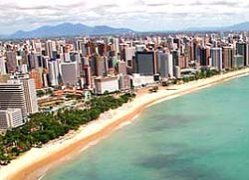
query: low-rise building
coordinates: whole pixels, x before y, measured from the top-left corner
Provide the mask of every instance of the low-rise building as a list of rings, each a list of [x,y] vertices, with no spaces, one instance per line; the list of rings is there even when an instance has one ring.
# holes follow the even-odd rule
[[[118,77],[114,76],[110,76],[112,77],[98,77],[94,79],[95,85],[95,93],[98,94],[103,94],[107,92],[110,93],[114,92],[119,91],[119,84]]]
[[[6,130],[19,127],[20,126],[24,125],[24,122],[21,109],[12,109],[10,108],[6,110],[0,110],[0,130]]]
[[[136,88],[141,88],[139,87],[145,86],[150,84],[154,84],[155,83],[154,78],[154,76],[153,75],[149,76],[145,76],[138,74],[133,74],[132,79],[132,86]]]

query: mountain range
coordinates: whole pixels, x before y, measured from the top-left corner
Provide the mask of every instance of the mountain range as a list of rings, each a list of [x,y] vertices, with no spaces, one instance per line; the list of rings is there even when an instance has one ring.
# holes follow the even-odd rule
[[[231,26],[217,27],[203,27],[195,28],[197,27],[191,28],[189,28],[184,31],[203,32],[217,31],[222,32],[231,32],[235,31],[233,32],[244,31],[249,31],[249,22],[243,22],[245,23],[236,24]]]
[[[18,31],[10,35],[5,36],[5,38],[12,39],[33,38],[57,37],[73,36],[86,35],[97,35],[118,34],[122,34],[131,32],[135,32],[133,30],[126,28],[115,28],[107,26],[96,26],[92,27],[81,24],[64,23],[54,26],[43,26],[33,30],[29,31]]]
[[[125,28],[115,28],[107,26],[96,26],[92,27],[81,24],[64,23],[54,26],[43,26],[39,28],[29,31],[18,31],[12,34],[3,36],[0,36],[1,39],[12,39],[33,38],[37,38],[58,37],[72,36],[87,35],[100,35],[119,34],[123,34],[125,33],[136,32],[131,29]],[[236,31],[249,31],[249,22],[243,22],[245,23],[236,24],[231,26],[219,27],[195,27],[181,30],[177,30],[182,32],[186,31],[191,32],[189,31],[196,32],[207,32],[214,31],[216,32],[221,31],[225,32]]]

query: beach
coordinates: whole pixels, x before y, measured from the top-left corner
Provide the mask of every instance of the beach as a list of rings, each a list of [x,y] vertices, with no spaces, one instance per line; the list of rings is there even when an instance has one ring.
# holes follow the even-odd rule
[[[141,91],[133,101],[124,105],[116,110],[112,110],[101,115],[100,118],[88,124],[81,127],[78,131],[69,133],[69,134],[59,139],[53,141],[45,145],[41,149],[34,148],[17,159],[12,161],[9,165],[0,169],[0,179],[38,179],[52,167],[65,161],[72,156],[76,155],[91,146],[95,144],[103,138],[108,136],[121,125],[135,119],[145,108],[157,103],[181,96],[198,90],[212,86],[219,83],[239,77],[249,75],[249,68],[237,71],[231,72],[223,75],[219,75],[209,78],[170,87],[171,90],[166,90],[166,87],[162,87],[157,93],[150,93],[146,91]]]

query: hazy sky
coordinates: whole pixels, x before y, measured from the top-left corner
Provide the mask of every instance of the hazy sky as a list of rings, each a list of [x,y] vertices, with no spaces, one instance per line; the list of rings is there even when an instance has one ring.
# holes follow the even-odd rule
[[[81,23],[92,26],[95,25],[107,25],[115,27],[127,27],[139,31],[162,30],[172,30],[183,29],[188,27],[205,26],[221,26],[234,24],[242,22],[249,21],[249,0],[0,0],[0,34],[7,34],[19,30],[28,30],[36,28],[43,25],[53,25],[65,22]]]

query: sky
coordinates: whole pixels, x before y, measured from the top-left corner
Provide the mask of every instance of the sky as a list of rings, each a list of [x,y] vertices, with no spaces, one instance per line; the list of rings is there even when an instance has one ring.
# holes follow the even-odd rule
[[[91,26],[100,25],[106,25],[114,27],[121,27],[130,28],[137,31],[149,31],[178,30],[192,27],[221,26],[231,25],[243,22],[249,21],[249,0],[0,0],[0,34],[9,34],[19,30],[27,31],[45,25],[56,25],[64,22],[79,23]]]

